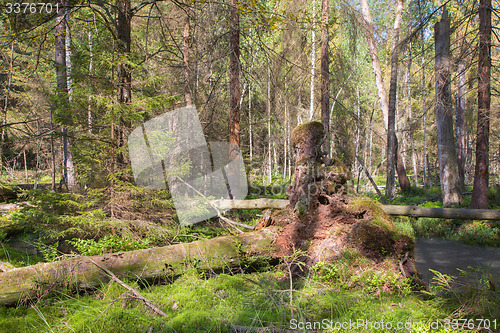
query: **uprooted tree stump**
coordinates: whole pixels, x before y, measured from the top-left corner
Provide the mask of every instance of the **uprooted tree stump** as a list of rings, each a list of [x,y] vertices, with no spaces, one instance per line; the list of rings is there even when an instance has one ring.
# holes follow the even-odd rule
[[[275,256],[289,255],[298,250],[307,251],[305,262],[311,266],[319,261],[328,262],[340,258],[346,248],[357,248],[361,254],[376,263],[388,260],[394,262],[394,268],[401,271],[404,276],[416,275],[412,255],[414,245],[411,239],[399,233],[392,223],[390,218],[377,203],[365,198],[356,198],[348,194],[347,185],[350,175],[337,159],[325,165],[321,149],[324,133],[322,124],[318,122],[311,122],[297,126],[292,133],[292,141],[296,160],[294,182],[288,187],[289,205],[284,209],[265,214],[255,229],[260,229],[274,225],[282,227],[275,243],[277,250]]]
[[[369,199],[352,197],[347,194],[346,186],[349,174],[339,161],[325,165],[320,147],[323,140],[323,128],[320,122],[311,122],[299,126],[291,133],[296,157],[294,183],[288,188],[289,204],[285,209],[265,212],[255,229],[260,231],[184,244],[91,257],[81,257],[13,269],[4,269],[0,274],[0,305],[21,304],[30,299],[36,299],[56,289],[77,290],[97,287],[110,279],[108,271],[118,278],[137,277],[152,281],[180,275],[196,261],[198,270],[220,270],[238,266],[253,260],[267,260],[271,257],[278,258],[294,254],[297,250],[304,251],[303,259],[308,266],[321,262],[330,262],[343,257],[349,248],[357,248],[361,254],[375,263],[392,262],[395,270],[401,271],[405,277],[417,276],[413,263],[413,240],[399,233],[381,206]],[[252,209],[260,203],[248,203]]]

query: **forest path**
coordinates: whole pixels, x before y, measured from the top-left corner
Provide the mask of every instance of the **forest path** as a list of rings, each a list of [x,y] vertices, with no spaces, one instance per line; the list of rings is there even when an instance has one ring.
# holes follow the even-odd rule
[[[415,264],[419,274],[424,281],[429,282],[435,275],[429,269],[436,270],[444,274],[458,276],[459,272],[457,268],[465,270],[470,266],[475,267],[479,265],[488,267],[493,272],[500,276],[500,248],[485,247],[465,245],[454,241],[437,238],[422,238],[417,240],[415,250]]]

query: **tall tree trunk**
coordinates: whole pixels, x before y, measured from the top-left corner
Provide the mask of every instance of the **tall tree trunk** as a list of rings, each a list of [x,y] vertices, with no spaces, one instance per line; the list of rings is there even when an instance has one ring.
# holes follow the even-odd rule
[[[313,121],[314,111],[314,90],[315,70],[315,61],[316,63],[315,55],[316,51],[315,46],[316,42],[315,37],[315,30],[316,26],[315,23],[316,1],[318,0],[313,0],[312,5],[312,10],[313,14],[312,21],[311,44],[312,45],[311,58],[311,71],[310,94],[310,108],[309,121]]]
[[[398,155],[398,142],[395,131],[395,120],[397,96],[398,57],[399,51],[398,42],[399,44],[399,31],[402,19],[403,5],[403,0],[398,0],[394,25],[393,34],[391,60],[391,70],[388,111],[387,136],[387,161],[386,184],[385,196],[393,197],[395,193],[395,168],[398,173],[398,178],[402,192],[406,192],[410,186],[404,167],[403,160],[400,153]]]
[[[379,100],[383,116],[385,127],[388,133],[387,140],[387,153],[392,152],[390,160],[388,155],[387,166],[387,174],[386,195],[393,196],[394,192],[395,171],[397,171],[401,189],[404,192],[408,190],[410,186],[402,160],[397,148],[397,139],[395,133],[395,116],[397,81],[397,55],[398,51],[396,48],[399,38],[399,29],[401,22],[403,4],[402,0],[398,1],[396,16],[394,24],[393,45],[391,60],[391,83],[390,92],[394,90],[393,95],[393,100],[390,99],[388,103],[380,67],[380,62],[374,37],[372,20],[367,0],[360,0],[362,12],[366,25],[366,36],[377,88]],[[393,111],[392,128],[389,128],[389,106],[392,101],[392,107]],[[400,163],[396,162],[400,159]]]
[[[407,75],[407,82],[406,80],[407,88],[408,107],[409,129],[409,136],[411,155],[413,167],[414,178],[414,182],[415,186],[419,185],[418,179],[418,175],[417,160],[414,141],[414,130],[412,112],[411,86],[411,77],[412,53],[411,51],[412,45],[410,41],[409,48],[409,57]]]
[[[65,9],[58,11],[58,15],[56,18],[55,35],[56,39],[55,44],[56,85],[56,89],[58,97],[58,103],[59,113],[67,112],[67,107],[69,102],[68,97],[68,83],[67,62],[68,58],[66,54],[68,50],[66,39],[66,10]],[[72,184],[72,160],[68,145],[68,134],[67,130],[63,129],[63,175],[62,180],[69,190],[71,190]],[[60,8],[64,8],[64,1],[59,1]]]
[[[131,81],[131,69],[129,64],[127,64],[131,49],[131,20],[132,16],[131,9],[131,4],[130,0],[118,0],[117,8],[118,12],[117,22],[118,52],[121,62],[118,66],[117,71],[117,101],[121,104],[130,104],[132,100]],[[117,162],[122,165],[127,163],[124,155],[119,148],[123,147],[126,143],[126,128],[129,127],[127,121],[121,116],[116,139],[118,148],[117,157]]]
[[[329,5],[328,0],[322,0],[322,16],[321,47],[321,98],[320,102],[321,106],[321,121],[324,127],[324,132],[325,138],[323,144],[323,152],[326,154],[324,158],[328,159],[330,152],[330,134],[329,111],[329,94],[330,90],[329,69],[329,33],[328,29],[329,17]]]
[[[71,150],[72,146],[71,133],[66,127],[63,131],[63,155],[64,181],[69,191],[73,191],[76,186],[76,182],[75,169]],[[69,17],[67,14],[64,19],[66,32],[65,39],[65,55],[66,77],[68,93],[68,102],[72,104],[72,95],[73,91],[72,86],[72,72],[71,49],[71,38],[69,21]],[[73,125],[71,120],[69,126]]]
[[[356,87],[356,121],[355,142],[355,156],[359,156],[360,136],[360,104],[359,87]],[[355,158],[354,163],[354,174],[357,175],[357,182],[359,188],[359,178],[361,173],[361,169],[357,158]]]
[[[476,159],[473,190],[470,207],[478,209],[488,209],[488,203],[489,164],[489,129],[491,90],[490,82],[491,60],[491,0],[480,0],[479,9],[479,50],[478,69],[479,73],[478,86],[478,105],[477,128],[476,151]]]
[[[240,37],[239,14],[237,6],[238,2],[237,0],[231,0],[230,11],[230,31],[229,35],[230,51],[230,63],[229,67],[230,85],[230,109],[229,130],[230,158],[234,158],[236,155],[236,149],[239,149],[240,141],[240,106],[239,102],[240,96],[240,65],[239,61],[240,51],[239,41]]]
[[[268,66],[267,89],[267,101],[268,125],[267,123],[268,131],[268,155],[269,153],[268,160],[268,183],[271,184],[272,180],[272,169],[271,162],[272,164],[271,151],[271,77],[270,66],[268,62]]]
[[[248,110],[249,134],[249,142],[250,158],[251,163],[253,160],[253,141],[252,121],[252,116],[251,93],[251,87],[249,82],[248,99]]]
[[[373,70],[379,99],[380,106],[382,111],[384,123],[385,128],[387,129],[388,119],[388,109],[387,98],[382,75],[381,70],[380,62],[374,36],[373,24],[367,0],[360,0],[362,12],[364,19],[366,23],[366,36],[368,44],[369,52],[372,63]]]
[[[287,90],[287,85],[286,66],[285,64],[284,86],[284,114],[285,118],[284,131],[284,150],[283,154],[284,160],[283,177],[282,177],[284,182],[286,179],[288,163],[288,134],[289,136],[288,129],[288,121],[289,123],[288,115]]]
[[[2,122],[0,149],[0,175],[3,175],[3,150],[5,142],[6,130],[5,126],[7,122],[7,111],[9,102],[9,98],[11,87],[13,70],[14,52],[14,42],[12,42],[11,46],[10,59],[9,70],[8,74],[6,91],[4,99]]]
[[[189,83],[189,49],[190,27],[190,21],[189,16],[186,12],[183,35],[183,51],[184,73],[184,87],[185,101],[187,106],[192,105],[192,100],[191,91]]]
[[[460,176],[460,181],[463,186],[465,185],[465,148],[466,150],[465,141],[465,65],[461,60],[458,64],[458,93],[456,98],[455,115],[456,148],[457,158]]]
[[[93,76],[94,75],[93,70],[93,62],[94,58],[93,51],[93,38],[91,25],[89,20],[88,22],[88,34],[89,56],[89,76]],[[88,107],[87,114],[88,132],[92,134],[92,124],[93,120],[92,113],[92,96],[93,90],[92,88],[91,92],[88,97]]]
[[[460,204],[462,201],[462,186],[461,186],[453,133],[453,120],[452,115],[453,111],[451,98],[450,77],[450,21],[447,10],[445,5],[441,20],[434,25],[435,53],[435,68],[436,110],[438,153],[441,189],[443,201],[443,205],[447,207]]]
[[[428,180],[427,176],[428,168],[427,163],[428,159],[427,154],[427,118],[426,113],[427,115],[426,104],[426,95],[425,72],[425,39],[423,29],[421,34],[422,42],[422,56],[421,60],[422,64],[422,102],[423,124],[424,137],[423,156],[423,179],[424,187],[428,187]]]

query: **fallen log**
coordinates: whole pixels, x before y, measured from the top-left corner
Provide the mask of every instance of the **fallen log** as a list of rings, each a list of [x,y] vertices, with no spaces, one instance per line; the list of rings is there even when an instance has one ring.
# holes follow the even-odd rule
[[[222,210],[235,209],[269,209],[267,208],[276,209],[284,209],[288,205],[289,201],[284,199],[277,199],[259,198],[261,199],[243,200],[215,200],[210,202],[217,207]]]
[[[445,208],[437,208],[413,206],[387,205],[383,205],[382,207],[385,212],[390,215],[437,218],[461,219],[468,220],[500,220],[500,210],[486,209]],[[256,208],[261,209],[271,208],[278,209],[284,208],[289,204],[288,200],[280,199],[272,199],[262,198],[264,199],[244,200],[217,200],[216,203],[220,208],[224,207],[224,209],[252,209]]]
[[[383,208],[386,213],[392,215],[421,217],[440,218],[457,219],[472,220],[500,220],[500,210],[484,209],[474,209],[452,208],[437,208],[413,206],[384,205]]]
[[[97,287],[110,280],[110,276],[104,270],[111,272],[120,279],[127,278],[150,280],[163,279],[180,275],[191,267],[201,270],[218,270],[233,267],[238,267],[244,258],[250,256],[262,258],[274,252],[275,232],[268,230],[263,230],[232,236],[219,237],[212,239],[155,248],[88,257],[79,256],[70,259],[13,269],[6,272],[0,273],[0,305],[10,305],[22,303],[45,295],[57,288],[65,288],[72,291]],[[99,269],[94,263],[106,269]]]

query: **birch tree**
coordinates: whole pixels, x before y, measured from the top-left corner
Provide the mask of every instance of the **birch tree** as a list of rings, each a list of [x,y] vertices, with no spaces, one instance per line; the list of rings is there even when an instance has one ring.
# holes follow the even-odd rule
[[[399,0],[397,4],[396,13],[394,24],[391,57],[391,80],[389,101],[388,103],[387,96],[380,67],[380,63],[373,33],[373,25],[367,0],[360,0],[362,12],[366,25],[366,36],[377,88],[379,100],[387,133],[387,170],[386,195],[393,197],[395,190],[394,184],[395,178],[395,171],[398,171],[398,178],[402,192],[408,191],[410,185],[399,153],[397,147],[398,146],[395,131],[395,121],[397,82],[397,67],[399,47],[398,48],[399,36],[399,30],[401,23],[403,7],[403,1]]]

